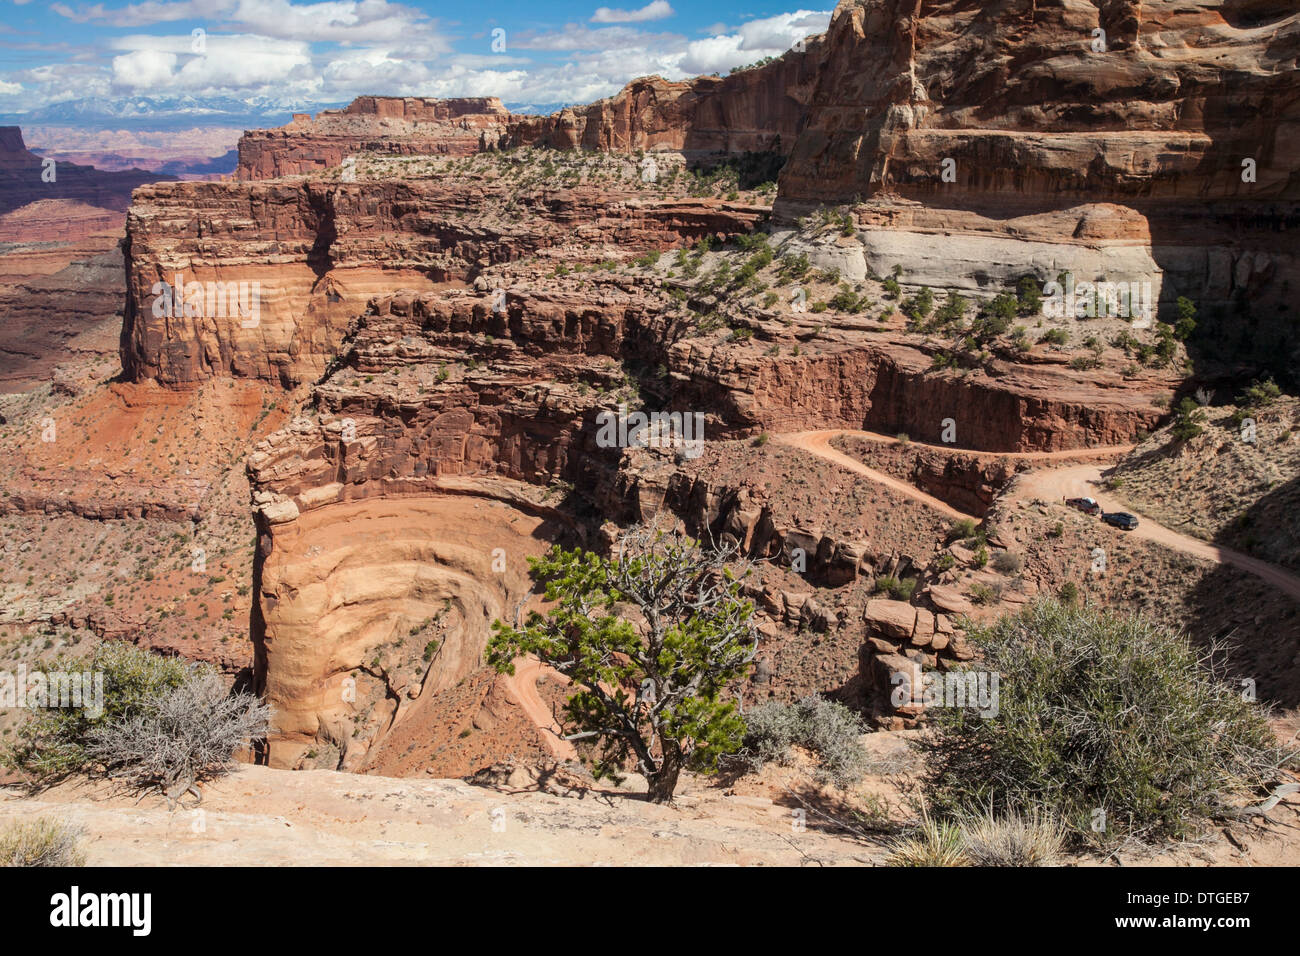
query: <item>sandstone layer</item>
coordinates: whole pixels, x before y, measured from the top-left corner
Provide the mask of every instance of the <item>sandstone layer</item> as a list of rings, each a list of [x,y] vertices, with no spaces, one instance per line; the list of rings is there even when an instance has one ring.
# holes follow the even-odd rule
[[[444,99],[377,97],[360,97],[343,110],[325,110],[313,118],[308,114],[295,114],[292,123],[276,129],[247,131],[239,140],[236,176],[240,181],[317,173],[342,164],[346,158],[365,151],[401,155],[467,155],[496,145],[512,117],[496,97]]]
[[[488,265],[543,253],[559,253],[576,239],[599,256],[625,248],[660,248],[705,235],[729,235],[751,229],[761,210],[741,205],[682,198],[642,200],[629,185],[603,190],[563,187],[515,196],[506,179],[486,177],[468,180],[416,179],[399,182],[329,183],[307,180],[243,184],[181,183],[141,188],[128,220],[128,296],[123,331],[123,366],[130,377],[180,385],[224,375],[248,376],[291,385],[317,378],[340,348],[347,325],[373,295],[400,287],[421,290],[462,287]],[[257,283],[260,299],[256,326],[229,305],[221,315],[173,316],[158,307],[157,283],[176,285],[183,283]],[[505,209],[500,218],[491,214],[493,207]]]
[[[856,212],[866,268],[902,262],[917,282],[978,288],[1026,273],[1045,279],[1070,270],[1081,278],[1152,282],[1164,304],[1186,295],[1200,303],[1213,358],[1247,358],[1289,375],[1297,364],[1295,329],[1277,316],[1300,275],[1294,244],[1283,239],[1300,218],[1300,176],[1292,159],[1300,145],[1300,89],[1294,80],[1300,45],[1300,15],[1290,5],[1263,0],[988,4],[973,0],[843,0],[826,35],[824,58],[797,142],[781,175],[779,210],[791,215],[820,203],[865,202]]]

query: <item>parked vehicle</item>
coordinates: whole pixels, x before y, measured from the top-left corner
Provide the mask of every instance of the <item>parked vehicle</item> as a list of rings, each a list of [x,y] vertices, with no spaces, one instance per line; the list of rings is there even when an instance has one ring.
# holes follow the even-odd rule
[[[1111,525],[1126,531],[1134,530],[1139,524],[1137,517],[1129,513],[1121,512],[1114,513],[1102,513],[1102,520]]]
[[[1078,497],[1066,499],[1066,505],[1089,515],[1096,515],[1101,513],[1101,508],[1098,502],[1094,499],[1090,497]]]

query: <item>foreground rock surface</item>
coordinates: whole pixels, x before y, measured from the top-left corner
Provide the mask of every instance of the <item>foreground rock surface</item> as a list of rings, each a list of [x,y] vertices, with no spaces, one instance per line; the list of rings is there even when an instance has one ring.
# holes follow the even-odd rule
[[[290,865],[349,866],[395,864],[460,865],[798,865],[806,853],[826,865],[865,864],[883,851],[812,829],[799,834],[797,847],[791,840],[791,810],[763,797],[724,797],[719,791],[687,787],[674,807],[647,804],[642,797],[603,786],[580,797],[474,786],[459,780],[411,780],[321,771],[290,772],[243,766],[235,774],[206,788],[202,830],[195,832],[197,815],[188,811],[168,812],[164,802],[147,800],[134,808],[135,796],[112,796],[92,786],[64,786],[31,800],[10,794],[0,800],[0,824],[35,815],[54,816],[85,829],[88,865]]]
[[[83,844],[89,866],[280,866],[401,865],[498,866],[595,865],[800,866],[881,865],[888,855],[888,836],[857,838],[830,829],[810,810],[805,830],[792,829],[792,810],[800,805],[784,786],[791,778],[765,770],[761,779],[746,777],[731,791],[688,776],[673,806],[650,805],[638,794],[605,786],[585,790],[534,784],[530,773],[479,774],[489,787],[448,779],[402,779],[321,771],[290,772],[245,765],[225,779],[206,786],[202,817],[189,810],[168,811],[161,797],[138,802],[132,794],[112,794],[99,785],[71,782],[29,799],[12,789],[0,791],[0,826],[36,816],[54,817],[85,830]],[[1256,827],[1227,839],[1219,834],[1154,855],[1118,854],[1120,864],[1293,866],[1300,862],[1300,843],[1295,839],[1296,804],[1282,803],[1270,813],[1272,828]],[[1095,857],[1075,857],[1067,865],[1098,865]],[[871,738],[897,747],[894,736],[879,733]],[[886,787],[882,792],[892,806],[899,791]]]

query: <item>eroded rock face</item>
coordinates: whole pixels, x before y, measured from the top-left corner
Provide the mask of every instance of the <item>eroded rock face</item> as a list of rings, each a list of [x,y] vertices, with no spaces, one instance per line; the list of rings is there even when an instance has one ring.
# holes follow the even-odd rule
[[[120,245],[125,213],[67,200],[40,200],[0,216],[0,243],[6,248],[0,268],[0,386],[5,391],[29,387],[48,378],[60,363],[93,355],[114,356],[125,285]]]
[[[1300,93],[1291,74],[1300,50],[1300,14],[1281,3],[1154,0],[1128,4],[1098,2],[989,5],[972,0],[926,5],[913,0],[843,0],[825,37],[826,53],[799,142],[781,179],[784,198],[831,201],[886,192],[933,199],[934,206],[995,194],[1007,205],[1066,199],[1296,200],[1300,183],[1288,158],[1300,134]],[[1258,159],[1258,181],[1243,183],[1241,159]],[[956,181],[943,181],[941,162],[955,159]],[[1095,47],[1097,28],[1105,31],[1104,50]]]
[[[791,52],[764,67],[734,73],[725,78],[699,77],[688,81],[670,82],[656,76],[635,80],[613,97],[585,106],[568,108],[546,117],[514,117],[501,146],[542,145],[560,149],[586,149],[619,152],[667,149],[695,158],[750,152],[775,152],[785,156],[793,146],[820,66],[821,42],[816,38],[807,43],[807,52]]]
[[[380,97],[360,97],[342,110],[326,110],[314,117],[297,113],[290,124],[276,129],[246,131],[239,141],[236,177],[241,180],[267,179],[316,173],[342,164],[346,158],[365,151],[397,155],[468,155],[486,147],[495,146],[512,117],[497,97],[447,99]]]
[[[130,377],[178,385],[226,375],[254,377],[291,386],[318,377],[339,349],[348,324],[374,295],[397,288],[424,290],[463,286],[487,266],[575,244],[641,249],[665,247],[704,235],[730,235],[751,230],[763,210],[704,199],[641,200],[630,187],[543,190],[516,196],[508,182],[419,180],[400,182],[326,183],[306,179],[260,183],[182,183],[141,188],[128,220],[128,296],[122,336],[123,367]],[[204,307],[204,315],[172,315],[161,300],[166,288],[198,282],[206,290],[234,282],[259,291],[256,325],[230,304]],[[494,216],[494,207],[517,200],[519,210]]]
[[[547,527],[548,519],[497,502],[452,496],[430,496],[417,499],[369,500],[319,509],[276,528],[273,544],[259,566],[264,633],[258,648],[258,680],[276,714],[277,734],[269,745],[272,766],[293,767],[312,746],[333,745],[341,767],[353,769],[398,720],[437,693],[448,691],[483,666],[482,657],[493,619],[511,619],[529,591],[526,557],[540,555],[558,530]]]
[[[503,712],[504,691],[476,669],[490,619],[513,614],[527,589],[521,560],[564,532],[591,538],[601,519],[641,520],[666,510],[778,564],[803,551],[811,577],[832,589],[923,571],[927,556],[883,531],[826,530],[774,505],[742,480],[636,470],[628,453],[595,442],[595,417],[625,395],[648,407],[703,411],[709,441],[820,428],[864,428],[936,443],[950,422],[960,447],[997,452],[1051,452],[1125,443],[1160,419],[1177,371],[1123,375],[1116,368],[1072,367],[1064,354],[991,352],[968,368],[943,370],[939,342],[896,323],[833,309],[825,322],[761,305],[758,291],[726,314],[724,283],[693,287],[665,269],[630,265],[632,254],[753,231],[767,210],[727,200],[640,194],[624,177],[576,187],[555,170],[514,177],[470,175],[350,182],[321,178],[144,187],[130,215],[123,363],[129,377],[178,387],[232,375],[292,386],[315,381],[309,409],[257,447],[247,461],[258,525],[257,681],[283,716],[271,760],[287,767],[324,744],[341,767],[404,766],[432,695],[465,680],[486,727]],[[240,168],[248,178],[314,173],[354,153],[461,156],[494,146],[683,153],[697,159],[755,152],[785,153],[777,222],[823,203],[852,207],[847,230],[808,246],[813,263],[854,282],[901,267],[907,284],[995,293],[1023,274],[1152,281],[1158,297],[1195,296],[1214,331],[1213,309],[1263,301],[1293,275],[1294,257],[1275,237],[1296,221],[1296,181],[1277,159],[1293,145],[1296,16],[1259,3],[1108,3],[845,0],[826,38],[759,70],[681,83],[642,79],[609,100],[542,118],[508,117],[498,104],[376,99],[244,140]],[[857,680],[884,693],[895,666],[967,659],[973,652],[951,620],[973,606],[941,583],[917,604],[885,602],[833,608],[806,589],[765,588],[758,595],[770,623],[867,640]],[[892,450],[880,467],[980,513],[1017,467],[942,453]],[[158,315],[154,287],[181,273],[184,282],[260,282],[258,322],[235,315]],[[425,623],[442,613],[444,659],[428,668]],[[946,522],[930,514],[907,532],[933,546]],[[490,564],[496,541],[515,564],[504,579]],[[1263,336],[1261,347],[1284,356],[1295,342]],[[1245,149],[1259,166],[1254,183],[1240,180]],[[1095,26],[1107,31],[1107,52],[1089,49]]]
[[[1224,353],[1282,366],[1294,362],[1294,334],[1271,318],[1300,275],[1295,249],[1277,239],[1300,220],[1300,175],[1292,158],[1300,147],[1300,88],[1294,79],[1300,48],[1300,14],[1289,4],[1240,0],[987,4],[978,1],[925,4],[912,0],[843,0],[826,35],[823,62],[797,142],[781,175],[779,211],[794,215],[818,204],[865,200],[857,215],[865,264],[881,272],[900,262],[915,283],[987,289],[1027,273],[1046,279],[1068,270],[1083,278],[1151,282],[1162,302],[1188,295],[1202,305],[1204,341]]]

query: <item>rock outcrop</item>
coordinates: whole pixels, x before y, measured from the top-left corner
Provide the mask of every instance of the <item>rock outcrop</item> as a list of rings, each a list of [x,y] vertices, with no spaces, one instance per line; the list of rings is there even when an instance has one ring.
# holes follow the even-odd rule
[[[791,52],[769,64],[720,78],[707,76],[673,83],[656,76],[638,79],[612,97],[585,106],[571,107],[546,117],[514,117],[501,144],[505,147],[539,145],[559,149],[584,149],[617,152],[668,150],[679,152],[694,160],[707,160],[726,155],[773,152],[785,156],[793,147],[820,69],[821,40],[815,37],[806,44],[806,52]]]
[[[1295,330],[1274,319],[1300,277],[1295,246],[1278,240],[1300,222],[1300,175],[1292,158],[1300,147],[1300,89],[1294,78],[1300,47],[1300,12],[1272,0],[989,3],[971,0],[929,5],[913,0],[842,0],[826,35],[822,64],[800,133],[780,180],[779,213],[795,215],[819,204],[864,203],[855,210],[864,265],[881,273],[902,262],[912,283],[981,289],[1032,273],[1045,280],[1069,270],[1081,278],[1150,282],[1164,304],[1186,295],[1200,303],[1207,357],[1261,361],[1283,374],[1297,366]]]
[[[764,210],[712,200],[640,198],[630,186],[557,188],[519,194],[503,179],[467,181],[463,178],[330,184],[307,179],[258,183],[181,183],[141,188],[128,218],[128,293],[122,337],[123,368],[130,377],[178,385],[226,375],[255,377],[289,386],[318,377],[339,349],[348,324],[372,296],[399,288],[419,290],[462,288],[489,265],[547,252],[563,263],[565,247],[580,239],[584,256],[663,248],[703,236],[726,236],[751,230]],[[159,300],[165,287],[198,282],[207,296],[197,316]],[[231,295],[215,300],[208,291],[222,292],[228,282],[258,293],[256,317],[239,312]]]
[[[950,514],[872,485],[872,503],[857,500],[858,476],[815,473],[809,484],[853,515],[833,528],[807,517],[814,503],[774,504],[768,482],[693,470],[679,450],[651,469],[634,452],[597,439],[599,414],[622,404],[701,414],[709,444],[761,449],[767,434],[846,427],[956,444],[952,453],[890,447],[874,464],[978,515],[1022,466],[973,453],[1053,453],[1128,443],[1161,420],[1185,369],[1121,323],[979,338],[956,296],[957,315],[937,324],[907,296],[923,285],[991,298],[1023,275],[1152,282],[1157,300],[1197,299],[1205,335],[1260,331],[1258,350],[1285,359],[1297,341],[1277,318],[1253,320],[1297,278],[1295,253],[1276,241],[1297,223],[1297,179],[1280,160],[1298,142],[1293,74],[1300,17],[1267,3],[1154,0],[1144,3],[843,0],[825,37],[758,69],[680,83],[641,79],[610,99],[544,117],[511,117],[498,102],[374,98],[241,141],[241,182],[142,187],[129,215],[122,362],[127,378],[180,390],[230,375],[311,393],[295,419],[257,445],[247,462],[257,527],[254,681],[282,716],[270,758],[279,766],[408,767],[422,729],[466,718],[480,730],[497,724],[513,693],[480,667],[490,621],[519,614],[530,601],[523,560],[555,540],[607,541],[605,521],[672,515],[694,530],[732,540],[791,580],[754,587],[777,663],[793,627],[825,636],[836,658],[806,682],[849,699],[883,695],[899,667],[946,667],[972,656],[955,618],[995,613],[1004,583],[956,543],[938,560]],[[770,239],[716,245],[754,231],[770,214],[740,176],[734,194],[682,173],[679,163],[754,162],[755,154],[784,159]],[[665,176],[643,180],[628,156],[644,149],[665,159]],[[785,308],[793,280],[818,290],[806,309]],[[1041,328],[1032,305],[1014,302],[1007,321]],[[1027,601],[1040,584],[1018,576],[1005,601]],[[891,727],[920,717],[906,707],[876,712]],[[797,221],[821,205],[843,207],[819,226]],[[468,746],[435,766],[488,755]],[[335,167],[361,153],[357,180]],[[907,602],[866,597],[877,584]],[[905,290],[880,280],[897,266]],[[983,588],[974,604],[957,585]],[[203,304],[186,309],[193,283]]]
[[[496,97],[448,99],[379,97],[360,97],[342,110],[324,110],[313,119],[309,114],[295,114],[292,123],[275,129],[246,131],[238,143],[237,179],[246,181],[316,173],[342,164],[346,158],[366,151],[394,155],[429,155],[462,156],[496,146],[513,117]]]

